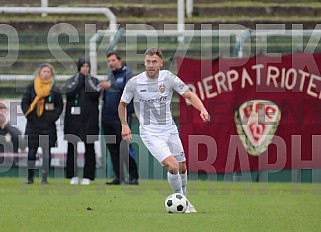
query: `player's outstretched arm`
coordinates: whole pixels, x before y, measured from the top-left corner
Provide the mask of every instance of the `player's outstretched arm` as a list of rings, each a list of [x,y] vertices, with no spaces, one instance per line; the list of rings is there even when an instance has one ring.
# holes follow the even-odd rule
[[[208,123],[210,120],[210,116],[203,104],[201,100],[199,99],[197,95],[190,90],[187,90],[184,94],[183,92],[183,97],[185,97],[193,106],[194,107],[200,111],[200,116],[204,123]]]
[[[127,111],[126,106],[127,108],[127,103],[120,101],[118,108],[118,112],[122,127],[122,133],[121,131],[122,138],[128,141],[130,141],[132,138],[131,130],[130,129],[127,120]]]

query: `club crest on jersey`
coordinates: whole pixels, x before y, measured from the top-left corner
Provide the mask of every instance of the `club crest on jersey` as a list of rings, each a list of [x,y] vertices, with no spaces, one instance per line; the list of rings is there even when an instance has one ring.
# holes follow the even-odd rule
[[[165,90],[165,86],[164,83],[161,83],[159,86],[159,90],[162,94]]]
[[[276,130],[279,124],[281,117],[281,112],[277,104],[270,101],[264,100],[252,100],[242,103],[240,106],[235,112],[235,120],[237,131],[241,140],[243,145],[249,154],[256,156],[267,150],[269,144],[270,144]]]

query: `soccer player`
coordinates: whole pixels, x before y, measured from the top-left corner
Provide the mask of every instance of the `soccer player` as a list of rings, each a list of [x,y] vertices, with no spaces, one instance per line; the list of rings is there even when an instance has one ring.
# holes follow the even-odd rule
[[[130,79],[126,85],[119,104],[119,115],[122,125],[122,135],[123,139],[130,141],[132,137],[130,128],[127,121],[127,112],[126,107],[133,98],[135,111],[140,123],[140,136],[145,145],[151,153],[158,161],[161,164],[166,167],[168,171],[167,176],[168,181],[174,193],[181,193],[186,195],[187,177],[186,159],[182,144],[178,132],[177,127],[174,122],[170,109],[171,100],[174,90],[187,99],[194,107],[200,111],[200,116],[204,123],[210,122],[210,117],[202,102],[188,87],[183,81],[168,70],[161,70],[163,63],[161,49],[152,48],[145,51],[145,59],[144,63],[146,71]],[[186,213],[197,212],[191,203]]]

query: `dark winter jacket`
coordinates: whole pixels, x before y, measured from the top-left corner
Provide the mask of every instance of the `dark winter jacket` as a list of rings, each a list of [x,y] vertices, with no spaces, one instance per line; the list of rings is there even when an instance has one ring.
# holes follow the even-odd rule
[[[114,71],[109,79],[111,82],[111,87],[108,89],[104,91],[103,99],[102,120],[106,121],[109,120],[119,120],[118,113],[118,106],[124,89],[126,84],[131,77],[132,79],[133,75],[132,70],[127,66],[123,66],[121,69]],[[131,102],[127,107],[127,114],[130,115],[135,112],[134,111],[133,102]]]
[[[85,75],[78,72],[76,75],[67,80],[64,90],[66,93],[66,97],[67,99],[65,111],[64,130],[65,135],[70,134],[78,136],[82,141],[86,142],[86,135],[99,135],[99,101],[100,93],[99,80],[96,78],[89,75]],[[74,113],[76,108],[77,108],[78,113]],[[97,140],[99,136],[95,136],[95,140]]]
[[[44,106],[44,113],[40,116],[37,115],[36,110],[34,110],[27,115],[27,121],[25,133],[28,137],[28,148],[35,148],[39,147],[39,135],[49,135],[49,144],[51,147],[55,146],[57,139],[57,134],[56,123],[63,109],[63,102],[61,94],[59,88],[53,84],[50,95],[44,98],[44,104],[53,104],[54,108],[49,110]],[[33,101],[36,96],[36,93],[34,87],[34,82],[28,85],[24,93],[21,103],[21,107],[24,114],[28,111],[30,105]]]
[[[4,128],[0,128],[0,136],[2,137],[0,140],[0,141],[6,137],[6,136],[10,136],[10,141],[8,142],[7,143],[9,147],[6,148],[9,149],[13,150],[8,152],[18,153],[19,143],[19,136],[21,136],[21,133],[19,129],[10,125],[11,124],[7,124]],[[0,153],[2,153],[5,151],[4,146],[0,146]],[[5,144],[5,141],[0,142],[4,144]]]

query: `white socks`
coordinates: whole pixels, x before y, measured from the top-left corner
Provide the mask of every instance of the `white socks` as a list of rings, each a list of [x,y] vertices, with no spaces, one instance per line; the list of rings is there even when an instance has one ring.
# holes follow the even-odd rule
[[[182,182],[181,175],[177,173],[178,174],[172,174],[169,172],[167,172],[167,178],[170,185],[174,193],[179,193],[183,194],[182,187]]]
[[[182,183],[182,190],[184,195],[186,196],[186,192],[187,180],[187,169],[186,172],[182,174],[180,174],[181,179]]]
[[[167,178],[170,185],[174,193],[180,193],[186,196],[187,178],[187,170],[185,173],[181,174],[172,174],[168,172],[167,174]]]

